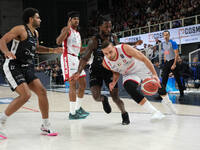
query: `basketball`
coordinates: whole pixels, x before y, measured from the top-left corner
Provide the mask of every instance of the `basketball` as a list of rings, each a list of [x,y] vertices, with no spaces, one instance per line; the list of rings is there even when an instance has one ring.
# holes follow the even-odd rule
[[[151,96],[157,93],[158,89],[158,84],[156,80],[152,78],[146,78],[146,79],[142,81],[141,85],[141,89],[144,94],[147,95]]]

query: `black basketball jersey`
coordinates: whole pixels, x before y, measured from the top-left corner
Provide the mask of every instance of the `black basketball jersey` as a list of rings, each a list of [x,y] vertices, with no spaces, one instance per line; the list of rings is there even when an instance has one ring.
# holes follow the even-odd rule
[[[93,57],[94,55],[93,61],[91,65],[92,69],[93,67],[96,68],[104,68],[102,65],[103,60],[104,56],[103,52],[102,51],[102,47],[101,49],[102,45],[103,40],[104,41],[99,34],[96,35],[97,43],[98,43],[97,50],[96,48],[93,52]],[[114,36],[111,34],[110,38],[110,42],[114,43],[113,44],[113,45],[117,45],[116,44],[114,40]]]
[[[35,31],[34,34],[35,34],[34,36],[26,24],[25,27],[27,34],[27,39],[26,39],[23,41],[19,41],[15,39],[14,39],[7,44],[9,50],[14,54],[15,54],[16,58],[17,59],[11,61],[16,61],[16,63],[19,63],[22,67],[29,66],[34,66],[34,60],[37,44],[37,37]]]

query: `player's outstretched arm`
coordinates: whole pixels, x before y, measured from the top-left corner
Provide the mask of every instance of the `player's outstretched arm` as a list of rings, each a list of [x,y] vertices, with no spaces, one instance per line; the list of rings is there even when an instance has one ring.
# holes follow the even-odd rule
[[[37,48],[36,53],[44,54],[51,53],[62,53],[63,52],[63,48],[62,47],[52,48],[47,47],[39,45],[39,41],[37,41]],[[37,37],[39,37],[39,34],[36,30]]]

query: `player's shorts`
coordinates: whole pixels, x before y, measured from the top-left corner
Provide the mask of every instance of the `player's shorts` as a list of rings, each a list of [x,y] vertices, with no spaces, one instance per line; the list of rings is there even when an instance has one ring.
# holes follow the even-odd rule
[[[61,66],[63,74],[63,77],[64,81],[68,81],[71,76],[75,73],[77,72],[79,64],[79,61],[77,56],[70,54],[65,54],[65,53],[61,55]],[[80,78],[83,77],[87,76],[86,75],[85,71],[83,70],[80,75]]]
[[[102,67],[101,68],[99,67],[91,67],[89,71],[90,71],[89,76],[90,74],[90,78],[89,81],[90,87],[98,85],[98,86],[102,87],[103,83],[104,80],[105,84],[109,90],[109,83],[111,83],[113,78],[113,74],[112,71],[110,71]],[[118,84],[117,85],[116,83],[115,88],[118,88]]]
[[[34,80],[38,78],[38,77],[35,76],[35,74],[34,67],[27,66],[22,64],[16,63],[16,61],[11,61],[13,60],[6,59],[3,65],[3,72],[6,79],[10,86],[13,91],[21,84],[25,82],[28,84]]]
[[[152,73],[151,72],[148,68],[144,67],[139,68],[138,70],[134,70],[132,71],[127,74],[123,75],[123,85],[127,80],[131,80],[137,83],[138,84],[140,84],[143,79],[144,81],[144,79],[152,77]]]

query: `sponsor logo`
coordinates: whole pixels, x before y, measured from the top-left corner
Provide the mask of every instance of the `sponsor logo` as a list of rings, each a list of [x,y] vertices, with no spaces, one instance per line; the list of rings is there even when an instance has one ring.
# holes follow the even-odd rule
[[[121,56],[119,57],[124,58],[124,55],[122,54],[119,55]]]
[[[122,61],[126,64],[127,64],[127,60],[125,59]]]

